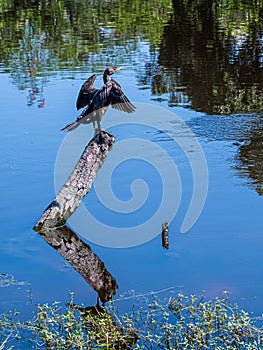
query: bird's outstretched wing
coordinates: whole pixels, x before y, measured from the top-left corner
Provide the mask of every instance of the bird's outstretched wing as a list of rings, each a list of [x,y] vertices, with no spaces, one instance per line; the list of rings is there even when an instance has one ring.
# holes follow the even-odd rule
[[[93,87],[94,82],[96,78],[96,74],[94,74],[85,81],[81,87],[76,103],[76,107],[78,111],[81,108],[83,108],[88,105],[97,90],[97,89]]]
[[[136,107],[132,104],[123,92],[120,85],[114,80],[112,78],[111,83],[112,81],[112,87],[110,93],[110,103],[112,106],[114,108],[121,111],[129,113],[133,113],[134,112]]]
[[[106,112],[109,105],[116,109],[124,112],[131,113],[135,111],[135,107],[129,100],[122,91],[121,87],[114,79],[107,82],[99,89],[95,89],[93,86],[96,76],[97,75],[93,75],[82,85],[77,101],[76,105],[78,109],[84,107],[85,107],[81,113],[74,122],[70,123],[61,130],[64,131],[70,131],[75,129],[81,123],[85,123],[85,124],[97,121],[99,129],[101,119]]]

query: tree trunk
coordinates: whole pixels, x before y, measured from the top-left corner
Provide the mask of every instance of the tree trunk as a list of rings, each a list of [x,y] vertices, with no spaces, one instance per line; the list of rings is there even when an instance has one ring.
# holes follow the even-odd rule
[[[114,136],[104,131],[100,131],[89,143],[86,147],[74,169],[64,185],[53,201],[45,210],[41,217],[36,224],[34,228],[35,231],[40,232],[47,229],[60,227],[63,226],[79,205],[84,196],[90,191],[93,182],[100,168],[114,144]]]

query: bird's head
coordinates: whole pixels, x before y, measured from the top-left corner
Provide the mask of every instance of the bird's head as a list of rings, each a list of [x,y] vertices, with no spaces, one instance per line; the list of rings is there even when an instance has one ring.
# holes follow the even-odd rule
[[[117,67],[119,68],[115,67],[110,67],[106,69],[107,73],[110,75],[111,75],[115,73],[124,68],[125,67]]]
[[[104,72],[103,77],[104,75],[104,82],[108,81],[110,78],[110,76],[122,69],[125,67],[111,67],[107,68]]]

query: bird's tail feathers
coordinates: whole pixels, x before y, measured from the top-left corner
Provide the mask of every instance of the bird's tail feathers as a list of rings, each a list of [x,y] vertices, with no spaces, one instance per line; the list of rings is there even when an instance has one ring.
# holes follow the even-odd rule
[[[78,121],[75,121],[71,123],[65,126],[65,127],[61,129],[61,131],[68,132],[73,130],[78,127],[79,123]]]

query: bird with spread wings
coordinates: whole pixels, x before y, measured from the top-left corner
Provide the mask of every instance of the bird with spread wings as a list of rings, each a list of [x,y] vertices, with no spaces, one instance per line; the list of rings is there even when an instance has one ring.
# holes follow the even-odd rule
[[[76,108],[78,109],[84,108],[82,112],[75,121],[69,124],[62,129],[62,131],[71,131],[78,127],[82,123],[87,124],[92,122],[95,129],[95,122],[97,122],[98,130],[101,131],[101,120],[110,105],[114,108],[123,112],[132,113],[135,111],[135,106],[131,103],[122,90],[120,85],[114,80],[110,76],[124,67],[111,67],[104,70],[103,79],[104,85],[99,89],[94,88],[93,85],[96,78],[95,74],[88,78],[81,87],[76,103]]]

